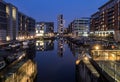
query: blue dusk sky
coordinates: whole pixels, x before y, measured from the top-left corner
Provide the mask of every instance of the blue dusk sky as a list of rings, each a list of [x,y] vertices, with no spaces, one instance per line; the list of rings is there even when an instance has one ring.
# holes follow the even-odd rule
[[[42,21],[48,21],[55,22],[55,30],[56,32],[57,21],[57,17],[59,14],[63,14],[64,15],[65,23],[65,27],[67,27],[70,22],[76,18],[86,17],[90,17],[91,15],[97,11],[98,11],[98,8],[109,0],[6,0],[4,1],[14,4],[17,8],[18,6],[19,11],[23,12],[25,14],[34,18],[37,22]]]

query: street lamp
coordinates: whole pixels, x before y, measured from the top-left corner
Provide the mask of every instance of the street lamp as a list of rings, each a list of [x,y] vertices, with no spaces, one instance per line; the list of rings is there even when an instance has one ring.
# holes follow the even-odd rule
[[[98,55],[99,56],[100,45],[96,45],[95,48],[95,50],[99,51],[98,52],[97,56]]]
[[[88,61],[88,57],[86,56],[83,58],[87,61]]]
[[[95,45],[95,49],[98,50],[99,48],[98,44],[96,47]]]

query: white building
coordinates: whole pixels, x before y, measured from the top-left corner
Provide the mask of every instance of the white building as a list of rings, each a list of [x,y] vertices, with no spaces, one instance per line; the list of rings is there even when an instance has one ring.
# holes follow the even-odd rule
[[[78,19],[75,19],[72,23],[73,28],[72,26],[73,30],[72,28],[72,35],[73,33],[74,37],[84,36],[88,36],[90,23],[90,19],[88,18],[82,18]]]
[[[36,25],[36,37],[45,37],[43,36],[52,37],[54,34],[54,23],[52,22],[37,22]]]
[[[0,0],[0,41],[8,41],[15,40],[19,40],[19,38],[21,31],[23,32],[24,30],[24,33],[22,33],[22,38],[25,33],[27,37],[27,38],[24,39],[31,38],[35,35],[35,20],[33,18],[29,17],[26,15],[25,14],[25,18],[26,20],[24,21],[24,17],[22,18],[20,17],[18,11],[19,13],[18,8],[11,4]],[[21,19],[23,20],[21,23],[20,19]],[[25,24],[25,28],[24,26]],[[21,25],[21,29],[20,27]]]
[[[44,28],[45,26],[41,24],[37,23],[36,24],[36,37],[43,37],[44,35],[44,31],[45,29]]]
[[[5,39],[10,40],[16,40],[18,36],[18,9],[13,5],[9,3],[7,3],[6,6],[6,12],[8,16],[7,17],[8,22],[7,23],[8,27],[7,25],[7,38]]]

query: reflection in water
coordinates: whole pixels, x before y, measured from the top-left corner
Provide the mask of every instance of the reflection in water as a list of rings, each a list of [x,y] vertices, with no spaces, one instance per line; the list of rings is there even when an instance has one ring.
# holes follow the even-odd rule
[[[36,54],[36,60],[38,67],[39,71],[38,69],[37,79],[37,82],[75,82],[75,63],[76,57],[73,56],[67,44],[66,45],[67,41],[65,44],[65,40],[62,38],[60,39],[52,41],[54,42],[54,47],[52,51],[37,51]]]
[[[16,60],[12,63],[3,69],[0,73],[0,82],[33,82],[36,76],[37,72],[37,66],[33,59],[34,59],[35,55],[35,51],[36,52],[34,48],[36,47],[34,46],[32,46],[27,49],[26,50],[26,55],[23,59],[22,57],[19,61],[18,59]]]
[[[74,56],[78,57],[78,55],[80,55],[83,51],[89,53],[89,47],[87,46],[77,45],[69,41],[68,42],[68,46],[69,46],[71,51],[73,55]]]
[[[64,39],[62,38],[61,37],[58,41],[58,54],[61,58],[64,54],[63,55],[64,52]]]
[[[37,48],[36,55],[35,60],[36,60],[38,67],[39,70],[38,71],[37,80],[35,81],[40,82],[106,82],[102,80],[103,78],[102,76],[98,77],[94,75],[97,72],[91,72],[90,68],[94,71],[95,70],[91,68],[91,64],[90,63],[85,64],[85,62],[81,61],[77,64],[75,63],[77,58],[79,59],[82,58],[83,54],[83,52],[88,53],[90,52],[89,47],[79,45],[79,46],[70,42],[71,41],[64,42],[66,41],[62,38],[58,39],[60,40],[51,41],[53,40],[37,40],[36,43],[36,50]],[[93,58],[101,68],[107,72],[111,73],[111,75],[115,76],[112,78],[119,79],[120,77],[119,78],[119,73],[117,74],[116,72],[120,69],[119,67],[119,63],[118,63],[120,58],[119,57],[119,53],[117,52],[110,52],[108,56],[108,52],[104,52],[104,53],[100,51],[99,52],[94,51],[96,52],[92,52]],[[100,54],[105,54],[105,56],[101,55],[100,57]],[[115,54],[118,55],[116,58]],[[115,71],[112,70],[116,69],[115,70]],[[68,45],[65,44],[67,43]],[[88,66],[86,65],[88,64]],[[90,67],[88,67],[89,65]],[[63,58],[60,58],[61,57]],[[110,61],[107,61],[108,60]],[[106,61],[108,62],[105,62]]]
[[[36,55],[36,46],[35,45],[31,45],[26,51],[26,55],[28,59],[34,60],[34,59]]]
[[[36,43],[36,49],[40,51],[49,51],[54,49],[54,47],[53,40],[37,40]]]

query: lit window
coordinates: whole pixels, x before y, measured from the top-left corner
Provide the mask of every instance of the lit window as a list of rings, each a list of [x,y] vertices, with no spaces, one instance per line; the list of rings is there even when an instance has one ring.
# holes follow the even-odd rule
[[[14,7],[12,10],[12,15],[15,20],[16,18],[16,9]]]

